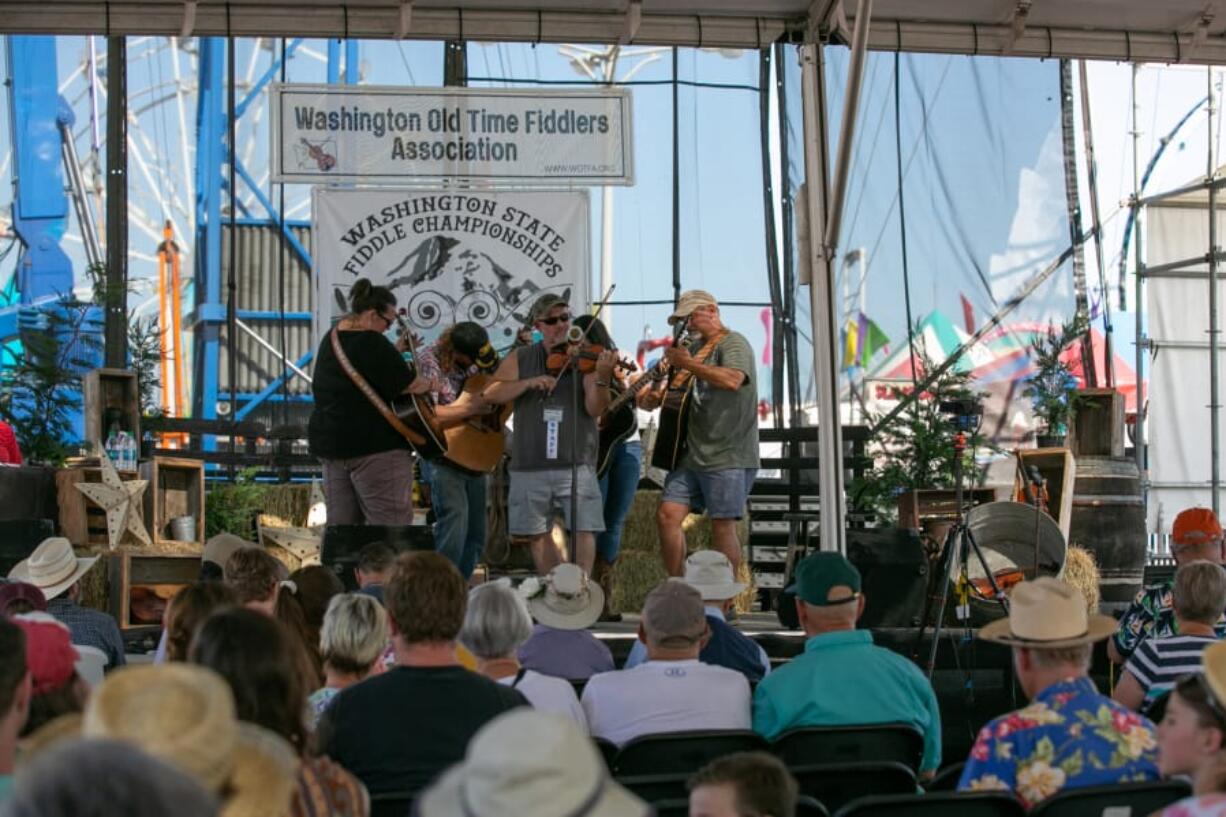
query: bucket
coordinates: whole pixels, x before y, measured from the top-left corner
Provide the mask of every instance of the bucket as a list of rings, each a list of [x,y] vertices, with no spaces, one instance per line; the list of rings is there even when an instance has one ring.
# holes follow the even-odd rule
[[[187,515],[176,517],[171,519],[168,526],[170,538],[175,541],[188,542],[196,541],[196,520],[194,516]]]
[[[1146,554],[1146,520],[1137,465],[1132,459],[1082,456],[1077,458],[1070,526],[1069,544],[1082,547],[1094,555],[1101,576],[1100,587],[1104,611],[1130,603],[1142,586]]]

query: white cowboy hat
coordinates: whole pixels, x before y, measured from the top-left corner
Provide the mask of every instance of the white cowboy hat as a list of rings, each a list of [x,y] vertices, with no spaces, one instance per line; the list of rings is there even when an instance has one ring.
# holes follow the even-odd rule
[[[684,581],[699,591],[704,601],[721,601],[735,597],[745,590],[747,584],[736,582],[730,562],[726,556],[718,551],[704,550],[693,553],[686,559],[685,566]]]
[[[97,560],[97,557],[77,558],[70,542],[64,537],[51,537],[42,541],[29,556],[12,568],[8,575],[9,580],[26,582],[39,588],[48,601],[65,592],[87,573]]]
[[[419,800],[419,817],[502,817],[506,815],[532,815],[536,817],[566,817],[573,814],[588,817],[645,817],[651,810],[644,802],[612,780],[592,741],[567,717],[522,707],[499,717],[482,728],[470,742],[465,760],[450,769]]]
[[[1057,649],[1096,642],[1113,634],[1119,628],[1116,620],[1109,616],[1088,613],[1084,594],[1061,580],[1046,576],[1016,584],[1009,596],[1010,612],[1007,618],[992,622],[981,629],[978,635],[984,640],[1015,646],[1036,649]]]
[[[541,583],[542,591],[528,600],[530,612],[536,621],[547,626],[565,630],[583,630],[597,622],[603,608],[604,594],[598,584],[591,582],[582,568],[570,563],[563,563],[554,567]]]

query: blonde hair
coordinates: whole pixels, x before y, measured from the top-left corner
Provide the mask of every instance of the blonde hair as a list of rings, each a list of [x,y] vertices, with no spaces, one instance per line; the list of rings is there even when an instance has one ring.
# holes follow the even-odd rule
[[[320,649],[324,663],[338,671],[365,675],[387,648],[390,636],[390,628],[386,611],[375,598],[361,593],[345,593],[334,596],[329,602],[320,632]]]
[[[1204,560],[1197,560],[1181,565],[1176,571],[1172,593],[1173,607],[1178,617],[1186,620],[1209,624],[1215,623],[1226,606],[1226,571],[1219,564]]]

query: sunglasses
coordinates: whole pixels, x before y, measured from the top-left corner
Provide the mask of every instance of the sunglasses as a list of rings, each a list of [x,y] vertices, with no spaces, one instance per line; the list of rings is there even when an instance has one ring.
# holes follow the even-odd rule
[[[541,318],[540,323],[549,326],[553,326],[559,323],[570,323],[571,317],[570,313],[549,318]]]

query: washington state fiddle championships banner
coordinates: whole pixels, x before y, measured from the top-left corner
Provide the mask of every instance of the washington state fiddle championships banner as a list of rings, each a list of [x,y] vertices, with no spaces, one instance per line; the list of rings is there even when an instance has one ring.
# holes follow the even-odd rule
[[[396,184],[444,179],[522,182],[536,184],[628,185],[633,183],[631,104],[628,89],[592,89],[572,90],[416,88],[292,84],[272,86],[272,178],[273,182]]]
[[[316,286],[314,327],[317,338],[345,313],[350,287],[361,276],[392,290],[414,329],[429,341],[454,322],[472,320],[487,328],[495,348],[508,348],[534,300],[546,291],[566,295],[577,310],[588,302],[590,273],[589,208],[587,192],[527,192],[409,191],[316,188],[313,200],[313,256]]]

